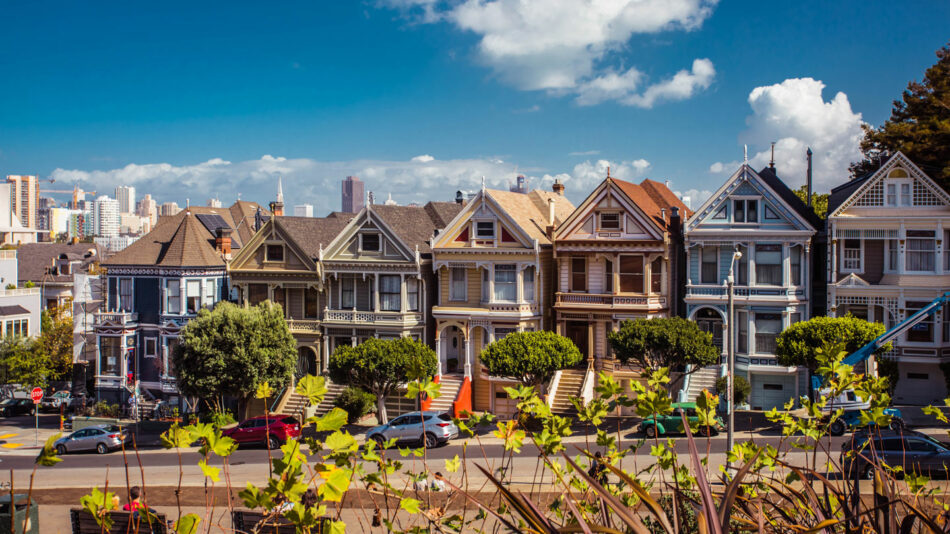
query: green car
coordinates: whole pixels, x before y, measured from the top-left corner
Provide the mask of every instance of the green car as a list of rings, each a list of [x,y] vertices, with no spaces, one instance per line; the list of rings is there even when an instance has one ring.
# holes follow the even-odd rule
[[[653,438],[658,435],[662,435],[670,433],[685,433],[681,414],[685,411],[689,422],[692,424],[698,423],[699,419],[696,410],[696,404],[692,402],[684,403],[672,403],[673,413],[668,415],[659,415],[655,421],[653,415],[641,421],[639,429],[647,438]],[[698,429],[698,435],[716,435],[721,430],[725,428],[721,419],[717,416],[715,420],[716,424],[709,427],[703,426]]]

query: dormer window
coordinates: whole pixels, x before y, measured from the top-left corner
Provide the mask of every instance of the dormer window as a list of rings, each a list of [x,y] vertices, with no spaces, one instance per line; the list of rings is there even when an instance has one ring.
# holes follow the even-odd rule
[[[277,244],[272,245],[266,245],[266,256],[265,261],[272,262],[282,262],[284,258],[284,252],[283,245]]]
[[[740,223],[754,223],[758,222],[758,201],[754,199],[737,199],[733,201],[734,212],[733,210],[734,217],[733,222]]]
[[[600,230],[620,230],[621,226],[620,213],[614,212],[600,212]]]
[[[494,221],[477,221],[475,224],[475,235],[476,239],[495,239],[495,226]]]
[[[360,235],[360,250],[363,252],[380,252],[380,235],[376,233],[364,233]]]

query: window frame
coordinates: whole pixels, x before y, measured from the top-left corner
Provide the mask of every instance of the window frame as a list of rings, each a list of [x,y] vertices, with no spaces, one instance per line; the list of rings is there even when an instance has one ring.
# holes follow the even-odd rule
[[[474,240],[492,240],[496,239],[497,235],[496,221],[492,220],[477,220],[472,222],[474,226],[473,230]],[[482,235],[482,225],[491,225],[491,230],[490,235]]]
[[[931,345],[935,343],[937,338],[937,327],[935,314],[931,314],[905,332],[904,336],[905,342],[921,345]],[[930,303],[923,301],[905,301],[905,306],[906,312],[905,319],[917,312]],[[915,328],[924,325],[929,326],[929,340],[923,340],[911,339],[911,335]]]
[[[361,232],[359,235],[359,244],[358,251],[361,253],[382,253],[382,238],[379,232]],[[376,238],[376,248],[374,249],[366,248],[366,238],[371,236]]]
[[[468,271],[466,267],[449,267],[449,291],[448,300],[451,302],[464,302],[468,300],[468,290],[467,285]],[[456,283],[460,284],[461,290],[461,294],[456,296]],[[455,280],[455,275],[461,272],[461,280]]]
[[[658,256],[649,262],[648,261],[650,275],[649,276],[649,293],[652,294],[659,295],[663,293],[663,278],[664,262],[662,256]],[[658,269],[654,270],[654,266],[658,266]]]
[[[783,330],[784,320],[781,313],[771,312],[755,312],[753,318],[755,326],[754,345],[754,354],[763,355],[775,355],[774,349],[770,352],[760,350],[759,345],[760,336],[771,336],[771,345],[775,345],[777,337]],[[770,316],[767,318],[765,317],[761,320],[776,323],[777,321],[778,327],[776,332],[764,332],[760,331],[759,322],[759,316]]]
[[[618,293],[623,294],[644,294],[647,292],[646,283],[647,282],[646,269],[647,263],[644,254],[620,254],[618,257],[618,267],[619,289]],[[639,260],[639,272],[633,271],[624,271],[624,258],[631,259],[635,262]],[[633,290],[625,286],[625,280],[629,281],[633,279]],[[637,279],[639,279],[639,287],[637,287]]]
[[[177,278],[165,278],[165,292],[164,313],[167,315],[181,315],[182,311],[181,298],[181,288],[180,283],[181,279]],[[172,310],[170,305],[173,301],[177,303],[176,310]],[[174,288],[174,294],[172,294],[172,288]]]
[[[789,270],[789,286],[802,286],[805,278],[803,274],[804,254],[804,246],[796,244],[788,246]],[[797,255],[798,260],[797,267],[794,259]]]
[[[588,269],[589,265],[586,257],[582,256],[571,256],[569,259],[569,292],[587,292],[588,288]],[[579,276],[583,280],[582,287],[578,287],[577,281]],[[579,271],[576,267],[579,265],[583,265],[583,269]]]
[[[340,277],[340,309],[354,309],[356,306],[356,278],[352,276],[347,276],[345,275]],[[350,302],[348,307],[345,300],[348,295]]]
[[[893,178],[887,177],[884,182],[884,207],[913,207],[913,179],[909,177]],[[894,199],[894,203],[889,202],[891,195],[890,190],[893,186],[894,191],[893,195]],[[904,203],[905,198],[903,190],[905,185],[907,188],[907,198],[908,202]]]
[[[402,310],[402,290],[401,286],[402,280],[400,275],[384,274],[379,275],[379,297],[380,311],[398,312]],[[395,280],[395,292],[390,287],[388,291],[384,291],[384,279],[391,285],[393,280]],[[392,309],[392,298],[395,297],[396,307]],[[388,306],[384,304],[384,296],[389,303]]]
[[[708,284],[719,285],[720,262],[721,260],[720,248],[716,246],[708,246],[704,245],[700,247],[700,255],[699,268],[700,266],[699,281],[700,284]],[[715,259],[715,263],[716,267],[714,272],[713,281],[707,281],[705,270],[704,267],[711,262],[707,262],[705,256],[707,249],[711,250]]]
[[[271,263],[280,263],[284,262],[285,254],[285,248],[283,243],[265,243],[265,251],[264,262]],[[280,249],[279,258],[274,258],[272,255],[272,251],[275,251]]]
[[[158,354],[158,337],[144,337],[143,342],[143,356],[146,358],[157,358]],[[151,353],[149,350],[149,346],[151,343],[152,347]]]
[[[614,231],[623,232],[623,226],[622,213],[618,211],[602,211],[598,213],[598,230],[603,231]],[[604,216],[611,216],[616,217],[616,227],[606,226],[604,223]]]
[[[516,264],[495,264],[493,270],[492,277],[493,283],[492,302],[512,303],[517,302],[518,270]],[[511,298],[502,298],[499,293],[500,289],[507,291],[511,291]],[[506,278],[510,276],[510,280],[499,280],[499,274]]]
[[[761,204],[761,197],[732,197],[732,220],[733,224],[757,224],[760,222]],[[755,219],[750,221],[749,212],[750,202],[754,209]],[[740,212],[742,215],[742,220],[737,219]],[[743,206],[741,211],[736,208],[739,205]]]
[[[937,247],[936,242],[938,238],[935,230],[917,229],[906,229],[905,234],[904,261],[904,273],[911,273],[932,274],[936,272],[937,268]],[[909,264],[913,256],[920,255],[922,258],[929,254],[932,268],[928,270],[917,270],[911,269]],[[911,241],[916,242],[924,242],[929,241],[932,245],[932,249],[926,250],[923,249],[911,250]],[[933,235],[931,237],[911,236],[910,232],[928,232]]]
[[[536,268],[532,265],[526,267],[521,270],[522,282],[522,296],[524,302],[535,302],[536,298],[535,294],[536,280]]]
[[[407,276],[404,281],[406,285],[407,305],[407,311],[419,311],[419,292],[420,280],[412,276]]]
[[[784,264],[783,245],[780,243],[755,243],[754,253],[755,265],[755,286],[784,287],[785,283],[784,272]],[[761,247],[777,247],[778,251],[779,259],[778,263],[763,263],[759,261],[759,253]],[[767,266],[777,267],[779,274],[779,283],[767,283],[760,280],[760,273],[759,268]],[[776,252],[773,250],[767,251],[763,250],[761,252]]]

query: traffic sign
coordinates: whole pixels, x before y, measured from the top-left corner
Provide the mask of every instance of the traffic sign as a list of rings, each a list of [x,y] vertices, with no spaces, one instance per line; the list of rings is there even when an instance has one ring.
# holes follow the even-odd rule
[[[34,387],[31,392],[31,398],[34,404],[39,404],[43,397],[43,389],[39,387]]]

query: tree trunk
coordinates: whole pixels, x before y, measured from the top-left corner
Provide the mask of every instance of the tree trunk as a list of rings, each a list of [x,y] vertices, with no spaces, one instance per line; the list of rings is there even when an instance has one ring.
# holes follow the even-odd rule
[[[385,405],[386,397],[377,393],[377,414],[380,424],[388,424],[388,418]]]

